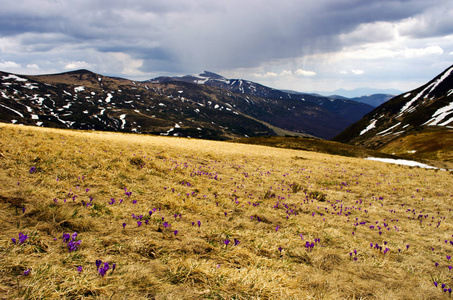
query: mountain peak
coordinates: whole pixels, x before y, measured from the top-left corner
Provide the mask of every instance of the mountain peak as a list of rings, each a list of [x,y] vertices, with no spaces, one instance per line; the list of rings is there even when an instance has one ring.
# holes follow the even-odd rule
[[[220,75],[212,72],[207,71],[203,71],[205,72],[199,74],[199,76],[204,77],[206,77],[216,79],[224,79],[226,78]]]

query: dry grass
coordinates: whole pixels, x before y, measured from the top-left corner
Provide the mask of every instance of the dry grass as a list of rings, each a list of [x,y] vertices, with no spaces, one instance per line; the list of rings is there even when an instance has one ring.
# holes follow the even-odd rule
[[[103,299],[425,299],[449,297],[439,286],[453,287],[453,263],[446,258],[452,254],[453,226],[451,209],[453,197],[452,173],[392,165],[360,159],[260,146],[175,138],[107,133],[81,132],[16,126],[1,124],[0,129],[0,178],[2,185],[0,192],[0,298],[15,299],[97,298]],[[62,240],[62,234],[77,232],[81,243],[80,248],[70,253]],[[97,271],[95,263],[97,259],[117,265],[102,278]],[[14,245],[11,238],[18,240],[19,232],[30,236],[23,244]],[[132,214],[143,217],[140,228]],[[382,251],[370,247],[370,243],[382,245]],[[305,248],[306,242],[315,243],[312,249]],[[37,172],[29,173],[33,166]]]

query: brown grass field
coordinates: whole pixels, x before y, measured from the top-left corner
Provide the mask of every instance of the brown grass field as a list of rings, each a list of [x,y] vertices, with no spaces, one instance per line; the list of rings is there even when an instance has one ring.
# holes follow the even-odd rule
[[[351,157],[261,146],[187,139],[114,133],[71,131],[0,124],[0,225],[0,298],[5,299],[434,299],[449,298],[453,284],[453,211],[452,172],[393,165]],[[78,236],[71,242],[63,240],[63,234],[73,235],[75,231]],[[103,261],[98,269],[96,260]]]

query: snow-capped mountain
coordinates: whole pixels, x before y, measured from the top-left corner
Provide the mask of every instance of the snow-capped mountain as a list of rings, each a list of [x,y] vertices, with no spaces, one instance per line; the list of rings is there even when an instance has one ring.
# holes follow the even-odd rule
[[[370,111],[372,107],[351,101],[339,101],[322,97],[299,95],[293,99],[293,95],[276,90],[251,82],[240,80],[230,80],[216,74],[207,72],[180,80],[160,78],[152,81],[140,82],[119,78],[103,76],[86,70],[79,70],[60,74],[32,76],[0,72],[0,121],[4,122],[40,126],[79,129],[105,130],[181,136],[223,140],[247,136],[273,135],[277,134],[308,135],[329,139]]]
[[[198,75],[189,75],[178,77],[159,77],[152,79],[146,82],[155,83],[184,82],[217,87],[236,93],[246,95],[272,99],[294,101],[301,101],[315,104],[337,115],[340,119],[344,119],[351,123],[356,121],[373,109],[372,105],[361,103],[347,99],[338,99],[331,97],[325,97],[306,93],[286,91],[271,88],[258,83],[242,79],[229,79],[209,71],[205,71]]]
[[[451,66],[428,83],[414,90],[395,97],[375,109],[333,139],[337,141],[344,142],[371,147],[378,147],[400,137],[429,128],[448,129],[453,128],[453,66]]]

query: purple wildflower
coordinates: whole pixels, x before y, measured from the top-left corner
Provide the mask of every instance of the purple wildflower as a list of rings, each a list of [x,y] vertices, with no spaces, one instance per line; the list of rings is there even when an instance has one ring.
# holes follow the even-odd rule
[[[25,276],[29,275],[29,274],[31,270],[32,269],[28,269],[24,271],[22,275]]]
[[[82,266],[78,266],[77,269],[78,272],[81,273],[83,269],[82,270]]]
[[[224,242],[225,245],[228,245],[230,242],[229,238],[228,240],[227,238]]]
[[[96,265],[99,270],[100,265],[102,264],[102,260],[96,260],[95,265],[96,263]]]
[[[19,244],[23,244],[28,238],[28,236],[23,234],[24,233],[19,233]]]

